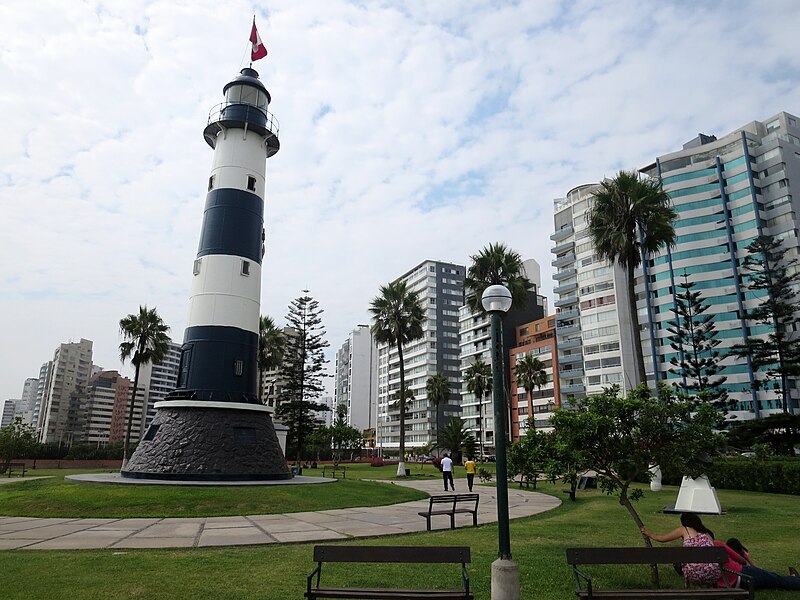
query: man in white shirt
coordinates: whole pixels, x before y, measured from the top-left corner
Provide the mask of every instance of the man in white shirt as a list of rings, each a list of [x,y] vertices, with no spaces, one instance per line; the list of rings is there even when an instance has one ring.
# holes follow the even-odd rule
[[[453,492],[455,489],[453,479],[453,471],[452,473],[453,464],[451,459],[448,454],[445,453],[441,461],[442,473],[443,475],[444,491],[448,491],[448,481]]]

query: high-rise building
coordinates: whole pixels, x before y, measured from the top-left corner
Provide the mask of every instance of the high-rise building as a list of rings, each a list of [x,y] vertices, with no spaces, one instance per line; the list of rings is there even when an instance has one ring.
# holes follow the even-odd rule
[[[80,342],[61,344],[55,351],[50,375],[43,396],[39,416],[39,428],[40,441],[44,443],[50,442],[71,444],[83,435],[85,415],[84,407],[86,387],[92,368],[92,342],[82,338]]]
[[[5,427],[9,425],[13,422],[15,416],[15,412],[16,406],[19,400],[7,399],[4,403],[2,412],[0,416],[0,428]]]
[[[442,429],[452,416],[459,416],[461,411],[458,400],[461,389],[459,370],[458,315],[464,299],[463,283],[465,272],[464,266],[427,259],[395,280],[406,282],[409,290],[417,291],[426,315],[423,325],[423,337],[404,346],[404,375],[407,388],[415,398],[406,402],[405,439],[407,451],[436,442],[435,427]],[[382,343],[378,345],[378,398],[376,443],[380,452],[398,453],[400,436],[398,391],[400,387],[399,359],[396,347]],[[426,390],[427,378],[440,372],[450,381],[451,401],[433,408],[427,397]]]
[[[46,361],[40,368],[39,376],[37,381],[35,402],[30,424],[36,429],[37,439],[41,439],[40,430],[40,420],[39,418],[41,406],[44,395],[49,385],[49,380],[52,370],[52,361]]]
[[[746,285],[748,276],[741,266],[747,254],[747,247],[758,235],[770,235],[782,239],[789,257],[798,257],[798,232],[800,225],[800,119],[784,111],[762,122],[754,121],[720,138],[700,134],[677,151],[660,157],[640,171],[647,175],[660,177],[677,213],[675,246],[648,261],[639,275],[636,291],[641,318],[646,370],[650,377],[671,383],[680,381],[680,375],[670,372],[670,359],[679,355],[670,345],[668,322],[675,319],[675,295],[684,279],[693,282],[713,316],[721,356],[733,345],[743,343],[746,336],[765,337],[772,331],[772,325],[759,324],[746,319],[744,313],[762,302],[763,292],[749,291]],[[748,361],[725,356],[721,362],[726,380],[723,386],[735,404],[729,416],[745,419],[780,411],[780,399],[773,389],[757,389],[765,374],[754,371]],[[792,379],[789,385],[794,407],[798,406],[797,380]]]
[[[460,378],[464,381],[468,368],[479,358],[491,366],[492,362],[490,317],[486,314],[473,312],[469,306],[463,305],[459,311]],[[547,299],[538,293],[540,286],[540,268],[537,261],[530,259],[523,262],[525,274],[533,284],[524,307],[512,306],[503,319],[503,354],[506,358],[516,342],[515,331],[518,326],[543,318],[547,313]],[[465,423],[469,432],[476,440],[485,453],[494,453],[494,418],[492,396],[487,394],[483,399],[479,399],[469,392],[465,383],[461,391],[461,417]],[[505,364],[504,375],[507,390],[510,386],[512,379],[508,364]]]
[[[15,416],[20,416],[25,424],[31,425],[33,422],[33,417],[36,400],[36,396],[38,384],[38,378],[27,378],[24,383],[21,397],[19,402],[16,407],[16,411]]]
[[[176,388],[180,361],[181,345],[170,340],[167,353],[159,363],[148,363],[140,368],[139,387],[144,389],[146,409],[145,425],[140,434],[134,439],[138,439],[144,433],[155,415],[155,403],[162,401]]]
[[[562,405],[568,405],[571,398],[599,393],[606,387],[616,384],[627,390],[636,386],[637,373],[625,273],[617,264],[611,264],[596,255],[588,227],[587,214],[593,203],[593,194],[599,187],[595,184],[577,186],[569,192],[565,198],[556,200],[554,208],[555,233],[550,236],[555,245],[551,250],[555,257],[551,264],[558,269],[553,276],[555,280],[557,354],[560,401]]]
[[[349,335],[336,354],[334,379],[335,399],[336,404],[346,406],[348,425],[362,431],[375,426],[377,407],[377,348],[374,342],[368,325],[358,325]]]
[[[559,372],[557,358],[557,347],[555,331],[556,317],[550,316],[517,327],[515,333],[516,344],[509,350],[508,359],[509,369],[512,375],[510,391],[511,437],[512,441],[517,441],[526,434],[529,424],[533,424],[536,429],[550,430],[549,418],[560,405],[559,386]],[[517,384],[515,373],[517,361],[521,360],[527,355],[534,356],[542,363],[542,367],[547,376],[547,383],[534,390],[527,390]]]
[[[86,425],[82,441],[97,444],[117,443],[123,441],[130,392],[132,385],[129,379],[112,370],[96,373],[91,376],[87,385],[86,398]],[[138,396],[134,414],[133,431],[139,432],[141,423],[141,404],[142,392]]]
[[[328,410],[316,411],[312,414],[323,423],[325,427],[331,427],[335,421],[337,414],[337,405],[335,396],[322,396],[317,402],[326,406]]]

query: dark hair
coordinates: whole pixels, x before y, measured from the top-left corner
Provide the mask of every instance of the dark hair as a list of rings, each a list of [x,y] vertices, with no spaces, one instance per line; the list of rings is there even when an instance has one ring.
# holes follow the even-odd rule
[[[748,552],[747,548],[743,546],[740,540],[736,538],[730,538],[726,541],[726,545],[737,553],[741,556],[744,557]]]
[[[699,533],[704,533],[708,535],[713,539],[715,537],[712,531],[704,526],[700,517],[695,513],[682,513],[680,518],[681,524],[685,527],[689,527],[695,530]]]

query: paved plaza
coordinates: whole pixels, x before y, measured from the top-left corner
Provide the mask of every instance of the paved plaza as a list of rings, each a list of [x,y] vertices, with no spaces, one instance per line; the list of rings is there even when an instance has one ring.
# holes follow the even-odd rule
[[[428,499],[386,506],[342,509],[268,515],[189,518],[153,518],[99,519],[0,517],[0,549],[29,549],[33,550],[163,548],[201,547],[310,542],[389,535],[425,531],[427,522],[417,513],[428,509]],[[509,492],[509,514],[512,519],[530,516],[559,506],[562,502],[553,496],[511,488]],[[474,491],[480,494],[478,521],[480,525],[497,521],[496,490],[492,487],[475,486]],[[441,481],[399,481],[392,484],[410,487],[435,495],[443,493]],[[448,529],[450,520],[448,516],[433,516],[432,529]],[[456,527],[471,526],[472,516],[464,514],[456,517]],[[466,492],[466,482],[462,479],[455,482],[460,485],[458,492]]]

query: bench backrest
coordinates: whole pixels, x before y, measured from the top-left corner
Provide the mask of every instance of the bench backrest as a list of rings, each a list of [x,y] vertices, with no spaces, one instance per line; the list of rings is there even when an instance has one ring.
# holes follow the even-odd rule
[[[453,546],[439,547],[377,546],[322,546],[314,546],[314,562],[354,562],[377,563],[471,563],[470,547],[459,547]]]
[[[570,548],[566,550],[567,561],[569,565],[592,564],[660,564],[683,563],[725,563],[728,559],[726,550],[721,547],[671,547],[655,548],[640,547],[636,548]]]

